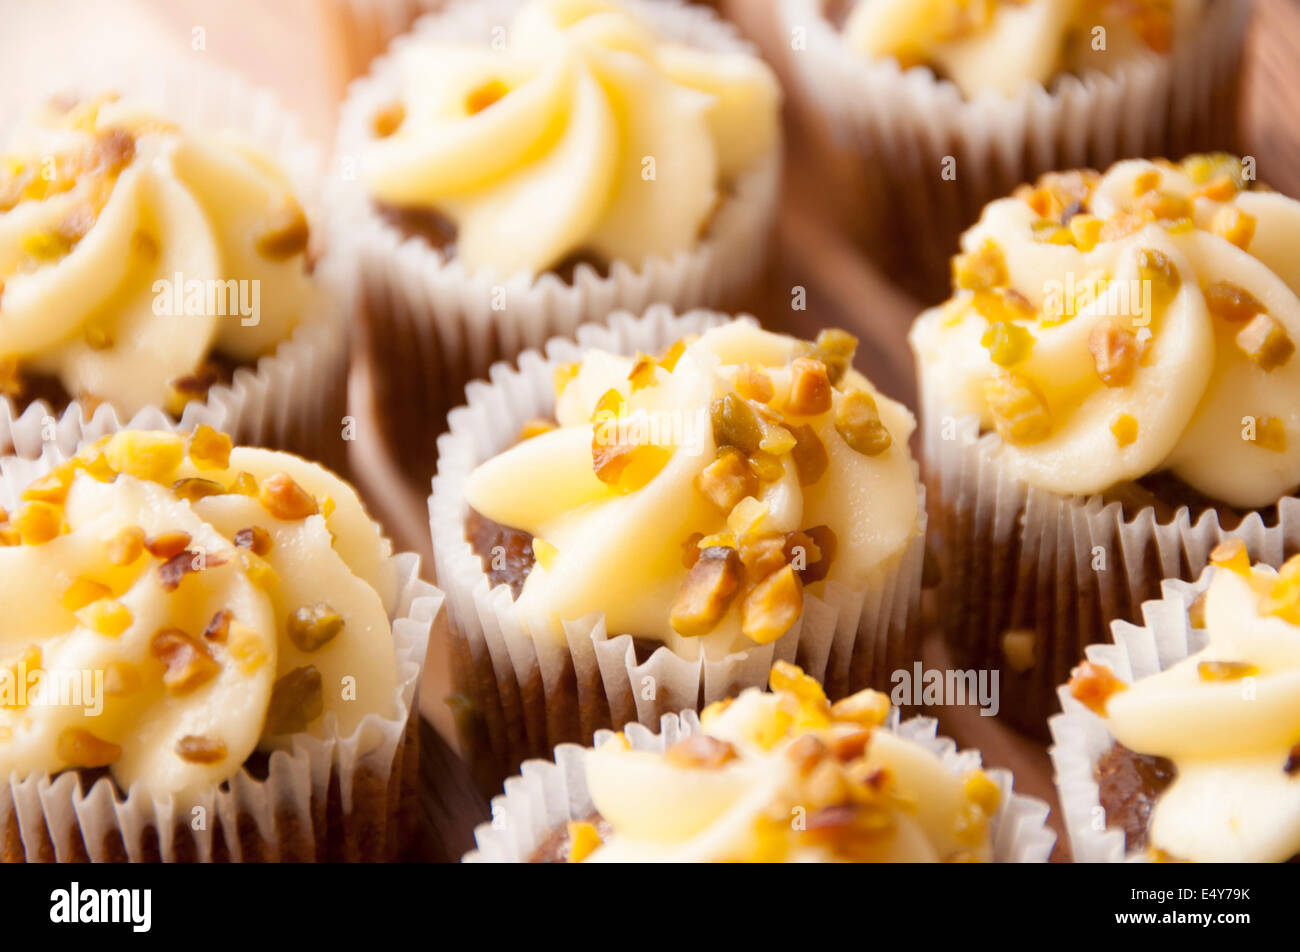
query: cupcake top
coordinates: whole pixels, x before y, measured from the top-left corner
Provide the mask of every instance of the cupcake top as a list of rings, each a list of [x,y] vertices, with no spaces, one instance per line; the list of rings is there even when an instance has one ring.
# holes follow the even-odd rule
[[[283,171],[267,156],[232,134],[213,130],[188,130],[112,94],[77,103],[52,102],[15,129],[0,160],[0,392],[22,402],[57,391],[69,399],[110,402],[127,416],[152,405],[178,414],[189,399],[202,399],[217,375],[211,359],[250,365],[288,337],[312,313],[314,288],[307,266],[308,224]]]
[[[779,87],[769,68],[752,55],[695,48],[663,39],[629,7],[612,0],[533,0],[521,6],[500,48],[475,35],[458,44],[445,39],[406,44],[396,56],[397,98],[372,117],[371,138],[361,154],[362,176],[373,198],[387,205],[435,212],[452,223],[456,256],[470,269],[489,268],[504,278],[519,272],[538,274],[574,258],[639,265],[649,256],[669,256],[695,248],[732,181],[779,147]]]
[[[1146,841],[1159,857],[1208,862],[1282,862],[1300,854],[1300,557],[1290,559],[1279,571],[1261,565],[1252,567],[1244,545],[1233,539],[1214,550],[1211,582],[1201,604],[1193,603],[1193,626],[1205,628],[1206,647],[1159,673],[1127,685],[1104,666],[1087,663],[1076,669],[1069,687],[1074,696],[1104,717],[1108,728],[1121,745],[1140,754],[1168,758],[1177,772],[1171,784],[1160,793],[1150,814]]]
[[[982,426],[1001,434],[1006,465],[1029,485],[1067,494],[1089,494],[1163,471],[1212,500],[1243,508],[1266,507],[1294,490],[1300,478],[1300,362],[1292,359],[1300,329],[1300,268],[1293,250],[1300,237],[1300,203],[1274,192],[1248,188],[1250,163],[1219,155],[1191,157],[1177,166],[1165,161],[1124,161],[1102,175],[1090,171],[1052,174],[987,207],[953,262],[954,296],[945,304],[921,314],[911,333],[924,399],[937,411],[979,416]]]
[[[702,734],[679,741],[661,754],[632,750],[621,734],[585,757],[587,788],[607,834],[603,841],[590,823],[571,829],[571,858],[597,862],[845,861],[856,862],[988,861],[992,857],[990,827],[1001,797],[997,784],[980,770],[955,773],[934,752],[883,727],[891,706],[886,696],[868,689],[830,705],[818,683],[794,666],[779,661],[771,673],[772,694],[751,687],[735,699],[711,705],[701,714]]]
[[[924,64],[942,78],[951,80],[969,98],[986,91],[1008,96],[1017,93],[1026,83],[1046,86],[1058,75],[1093,69],[1107,71],[1135,55],[1166,53],[1197,24],[1205,0],[856,0],[842,30],[849,47],[871,58],[895,58],[903,69]]]
[[[396,708],[397,673],[389,617],[397,587],[387,560],[391,551],[350,486],[315,464],[285,453],[231,446],[228,437],[202,426],[188,438],[165,432],[124,431],[96,443],[27,486],[14,510],[0,515],[0,686],[0,773],[23,776],[79,768],[107,768],[123,791],[138,783],[154,797],[192,798],[235,774],[251,753],[287,746],[294,733],[348,736],[369,713],[388,718]]]
[[[540,618],[542,627],[603,611],[609,632],[654,640],[689,658],[703,650],[710,659],[778,639],[801,617],[805,590],[823,597],[832,585],[860,592],[878,573],[894,566],[919,527],[918,485],[906,443],[915,425],[909,410],[878,393],[850,364],[857,341],[842,331],[823,332],[815,345],[761,330],[751,321],[734,321],[677,343],[665,355],[628,357],[592,349],[578,364],[558,368],[555,421],[531,428],[521,442],[476,468],[466,483],[469,507],[491,520],[531,535],[534,560],[516,605],[525,620]]]

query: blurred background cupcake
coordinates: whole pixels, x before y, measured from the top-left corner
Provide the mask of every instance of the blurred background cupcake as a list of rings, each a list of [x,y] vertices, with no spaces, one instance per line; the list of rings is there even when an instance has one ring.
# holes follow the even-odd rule
[[[291,454],[231,445],[230,437],[202,425],[188,435],[163,429],[126,429],[81,446],[71,459],[51,448],[40,460],[0,457],[0,594],[3,598],[0,725],[0,843],[5,861],[159,861],[380,860],[394,858],[410,838],[418,746],[416,698],[429,632],[443,596],[419,578],[418,556],[396,555],[350,486],[323,468]],[[156,410],[149,425],[167,425]]]
[[[466,381],[483,375],[491,364],[620,308],[639,312],[650,304],[734,306],[763,266],[776,206],[780,165],[779,88],[767,67],[710,10],[674,3],[631,0],[494,0],[456,4],[424,20],[351,89],[340,120],[337,161],[349,182],[340,197],[335,233],[354,245],[361,285],[364,335],[375,372],[370,376],[382,418],[412,472],[431,461],[441,413],[458,403]]]
[[[542,355],[527,353],[516,371],[499,365],[490,384],[474,384],[441,440],[430,511],[438,578],[449,594],[465,711],[497,761],[506,754],[507,770],[563,741],[587,742],[596,730],[709,703],[763,682],[774,659],[797,662],[824,681],[834,698],[866,685],[887,685],[891,673],[917,656],[916,621],[925,524],[923,501],[907,442],[915,422],[905,408],[880,394],[851,367],[854,341],[842,333],[825,333],[814,345],[701,310],[676,318],[664,307],[637,318],[619,314],[610,328],[584,326],[576,344],[557,338]]]
[[[269,96],[228,75],[205,70],[119,66],[94,70],[94,79],[54,78],[47,85],[62,91],[45,100],[35,96],[23,114],[0,118],[4,157],[0,173],[0,448],[32,456],[53,440],[67,452],[80,439],[155,407],[189,427],[208,423],[244,442],[292,449],[337,463],[345,456],[340,434],[346,400],[348,273],[327,251],[321,228],[319,154]],[[38,428],[18,426],[19,419],[45,419]],[[37,442],[17,443],[20,428]]]
[[[1191,157],[1181,162],[1123,161],[1104,173],[1054,173],[988,206],[954,260],[953,298],[919,316],[911,332],[922,396],[924,460],[941,568],[939,620],[959,664],[1003,670],[1003,715],[1038,734],[1055,707],[1054,688],[1110,619],[1136,620],[1142,602],[1158,595],[1161,578],[1197,575],[1215,545],[1230,532],[1246,540],[1255,556],[1277,564],[1300,536],[1300,360],[1293,359],[1300,332],[1300,276],[1293,251],[1300,228],[1300,203],[1251,182],[1252,160],[1220,155]]]
[[[983,771],[977,751],[957,752],[952,741],[935,736],[935,721],[918,717],[902,723],[886,696],[868,689],[831,704],[816,681],[792,665],[777,662],[770,675],[772,694],[756,686],[702,711],[664,716],[658,735],[635,723],[619,734],[599,733],[594,750],[567,745],[557,748],[554,763],[532,763],[526,777],[507,781],[505,795],[494,799],[494,820],[476,831],[478,849],[464,858],[469,862],[1045,862],[1056,838],[1045,826],[1046,804],[1013,792],[1011,775],[1005,770]]]
[[[958,235],[975,220],[983,204],[1046,171],[1087,166],[1101,169],[1122,158],[1236,148],[1239,69],[1250,0],[781,0],[777,2],[795,94],[852,158],[843,165],[856,200],[843,206],[873,255],[925,302],[938,300]]]
[[[1252,564],[1241,540],[1230,540],[1215,550],[1213,565],[1197,583],[1167,582],[1161,599],[1144,605],[1144,627],[1116,623],[1113,644],[1093,645],[1060,693],[1065,712],[1052,719],[1055,778],[1076,862],[1137,860],[1211,862],[1295,862],[1300,850],[1300,654],[1300,560],[1294,558],[1278,569]]]

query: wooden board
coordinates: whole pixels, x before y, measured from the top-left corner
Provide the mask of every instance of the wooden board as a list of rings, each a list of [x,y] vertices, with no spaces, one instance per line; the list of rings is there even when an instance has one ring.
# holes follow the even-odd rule
[[[138,48],[140,55],[192,55],[241,72],[276,91],[302,114],[306,127],[327,145],[338,101],[356,61],[338,17],[338,0],[120,0],[110,12],[92,0],[46,0],[41,4],[19,4],[17,26],[0,33],[0,104],[18,98],[31,75],[105,41]],[[752,308],[766,326],[808,336],[827,325],[845,326],[861,338],[858,366],[888,394],[915,406],[915,382],[905,332],[920,306],[897,289],[843,236],[835,194],[825,187],[819,163],[829,160],[824,137],[806,123],[789,124],[786,183],[772,266],[763,287],[756,289]],[[1300,4],[1293,0],[1259,0],[1248,41],[1243,122],[1244,150],[1257,158],[1260,178],[1288,194],[1300,196]],[[488,818],[487,806],[456,754],[449,712],[443,700],[451,690],[445,635],[435,634],[424,687],[425,743],[421,769],[426,836],[412,848],[412,858],[454,860],[472,846],[472,827]],[[379,438],[368,399],[367,368],[358,365],[351,382],[352,413],[361,423],[350,453],[353,472],[371,508],[399,547],[424,554],[432,578],[426,503],[431,473],[405,474]],[[1018,789],[1056,804],[1045,747],[968,708],[937,711],[942,732],[983,751],[986,763],[1015,770]],[[771,0],[722,0],[728,15],[769,54],[780,51],[785,40],[772,29]],[[928,667],[944,667],[942,644],[931,635],[922,658]],[[790,308],[795,287],[806,291],[807,310]],[[204,29],[204,50],[191,48],[195,28]],[[1053,858],[1069,858],[1062,842]]]
[[[788,162],[772,269],[752,308],[765,326],[809,337],[830,324],[847,328],[860,337],[858,367],[885,392],[915,407],[915,375],[905,332],[922,306],[892,284],[836,226],[835,195],[824,189],[818,163],[837,160],[813,126],[787,119]],[[1260,0],[1248,41],[1242,137],[1246,153],[1257,157],[1260,179],[1291,195],[1300,196],[1300,5],[1291,0]],[[1014,770],[1017,790],[1046,800],[1052,807],[1051,825],[1059,834],[1053,861],[1069,861],[1069,849],[1063,834],[1046,746],[969,707],[930,710],[940,720],[940,730],[963,746],[981,749],[986,765]],[[390,514],[391,526],[412,526],[424,513],[429,477],[404,477],[379,445],[366,448],[354,458],[374,504]],[[429,810],[451,826],[445,838],[454,843],[461,810],[468,825],[482,821],[481,804],[441,745],[435,755],[444,774],[427,774]],[[784,38],[775,35],[768,0],[730,0],[727,12],[766,53],[778,49]],[[438,698],[446,694],[445,669],[432,661],[425,685],[425,713],[444,720]],[[932,632],[925,640],[922,660],[928,669],[948,667],[942,639]],[[791,309],[794,289],[806,291],[807,310]],[[927,618],[934,618],[929,596],[923,607]],[[437,805],[448,797],[455,798],[459,806]],[[427,540],[411,536],[406,542],[427,545]]]

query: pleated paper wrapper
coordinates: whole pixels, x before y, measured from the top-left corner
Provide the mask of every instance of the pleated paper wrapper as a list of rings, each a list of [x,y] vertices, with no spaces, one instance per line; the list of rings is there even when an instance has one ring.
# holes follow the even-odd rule
[[[353,269],[325,241],[323,164],[319,148],[306,139],[297,122],[270,93],[255,88],[237,76],[215,68],[167,64],[145,65],[110,59],[100,64],[82,64],[75,75],[45,90],[45,95],[67,91],[93,94],[112,90],[155,109],[184,127],[206,132],[233,131],[264,150],[284,168],[310,225],[318,312],[303,315],[291,337],[251,367],[237,368],[230,383],[213,386],[205,401],[187,404],[180,421],[187,430],[203,423],[231,434],[237,444],[287,449],[341,469],[347,453],[342,437],[348,360],[347,327],[355,302]],[[59,414],[40,401],[21,409],[8,397],[0,396],[0,450],[34,458],[46,444],[70,452],[78,441],[129,424],[110,403],[89,405],[75,399]],[[0,138],[6,124],[0,116]],[[32,106],[43,100],[34,93]]]
[[[1059,76],[1048,88],[1032,83],[1015,96],[987,92],[968,100],[952,82],[939,81],[927,67],[902,70],[894,59],[873,59],[853,51],[823,12],[824,0],[777,0],[779,37],[794,78],[794,96],[825,124],[852,170],[842,205],[852,208],[855,228],[891,272],[911,282],[913,292],[928,302],[945,297],[949,261],[961,232],[976,221],[983,206],[1046,171],[1090,167],[1103,170],[1118,159],[1136,157],[1180,158],[1190,152],[1235,149],[1236,125],[1243,36],[1250,11],[1250,0],[1212,0],[1197,30],[1168,55],[1140,55],[1124,61],[1112,71]]]
[[[734,308],[762,275],[777,210],[781,161],[779,148],[741,176],[719,206],[706,237],[694,248],[667,258],[654,256],[637,266],[615,261],[604,278],[588,265],[578,265],[571,284],[550,272],[534,277],[521,273],[505,278],[486,270],[471,271],[417,237],[408,237],[379,215],[356,174],[373,115],[398,98],[397,58],[407,49],[434,42],[491,43],[494,30],[505,30],[522,0],[482,0],[455,4],[420,19],[411,33],[396,40],[390,53],[376,61],[370,74],[352,84],[341,112],[336,162],[348,164],[348,176],[339,176],[333,230],[338,240],[353,243],[365,339],[372,364],[384,371],[372,378],[381,421],[390,443],[400,446],[408,469],[432,462],[435,437],[442,431],[442,414],[461,403],[466,382],[483,376],[494,361],[512,359],[527,348],[540,348],[551,336],[571,335],[579,324],[604,320],[617,309],[639,313],[653,303],[666,303],[680,310],[696,307]],[[664,36],[702,48],[735,51],[751,48],[710,11],[671,0],[630,0],[629,5]]]
[[[1063,712],[1052,718],[1050,724],[1054,744],[1049,751],[1066,830],[1075,862],[1116,862],[1146,859],[1143,853],[1126,854],[1124,830],[1107,827],[1095,773],[1097,761],[1116,743],[1102,718],[1073,697],[1064,684],[1058,689]],[[1161,589],[1162,597],[1142,605],[1143,626],[1117,621],[1113,626],[1114,644],[1091,644],[1079,657],[1107,667],[1127,685],[1166,670],[1207,646],[1207,631],[1192,627],[1189,618],[1190,605],[1208,586],[1212,570],[1207,570],[1197,582],[1165,581]]]
[[[581,327],[575,341],[556,338],[541,353],[523,353],[517,370],[502,363],[492,369],[490,382],[477,382],[468,388],[468,406],[452,411],[449,432],[439,439],[439,464],[430,501],[431,532],[439,585],[447,592],[458,685],[472,712],[477,736],[465,740],[473,758],[502,780],[528,757],[547,756],[556,743],[589,741],[596,730],[636,720],[653,725],[663,714],[707,704],[751,686],[764,687],[773,661],[792,661],[822,682],[833,699],[867,686],[885,689],[893,671],[910,666],[919,655],[918,608],[924,547],[924,497],[915,533],[904,549],[877,567],[862,591],[829,584],[821,598],[805,593],[803,614],[787,633],[774,642],[711,660],[688,660],[661,646],[641,664],[630,634],[606,631],[603,613],[562,621],[521,618],[507,585],[492,587],[480,558],[466,539],[465,483],[476,466],[512,445],[526,421],[550,416],[554,405],[554,368],[594,348],[625,354],[662,352],[678,339],[730,320],[718,313],[696,310],[677,317],[666,307],[653,307],[641,317],[618,314],[607,324]]]
[[[956,417],[931,408],[923,395],[922,446],[934,544],[940,562],[939,619],[957,668],[1001,669],[1002,716],[1024,730],[1046,740],[1046,719],[1058,710],[1055,687],[1065,681],[1087,646],[1104,638],[1111,620],[1139,621],[1143,602],[1159,597],[1164,578],[1196,578],[1208,563],[1211,550],[1226,537],[1241,538],[1254,560],[1277,566],[1300,547],[1300,499],[1288,496],[1279,501],[1272,526],[1257,512],[1249,513],[1236,528],[1225,528],[1212,508],[1194,516],[1185,505],[1162,523],[1151,506],[1126,517],[1121,505],[1096,496],[1065,496],[1029,486],[1011,473],[1001,456],[1002,440],[996,433],[980,434],[977,419]]]
[[[270,753],[264,780],[242,767],[227,783],[203,792],[194,802],[152,797],[138,784],[120,796],[107,776],[85,789],[75,770],[55,775],[10,776],[0,783],[0,858],[4,861],[376,861],[394,858],[410,837],[409,823],[415,814],[419,735],[417,693],[430,632],[443,600],[442,592],[420,579],[420,557],[407,552],[390,558],[398,593],[389,608],[398,677],[392,717],[366,716],[348,736],[339,736],[332,714],[324,718],[318,734],[294,734],[287,748]],[[26,485],[69,456],[51,444],[40,459],[0,458],[0,505],[13,511]],[[164,414],[141,414],[141,427],[172,429]],[[195,807],[203,807],[204,829],[194,829]]]
[[[567,743],[555,748],[553,760],[531,760],[523,765],[521,774],[506,781],[504,793],[492,800],[492,822],[481,825],[474,831],[477,849],[463,856],[462,863],[522,863],[530,861],[544,841],[571,820],[586,820],[596,810],[586,784],[585,759],[590,749]],[[986,771],[1000,791],[999,806],[990,830],[994,862],[1047,862],[1055,842],[1055,834],[1045,825],[1049,807],[1040,800],[1014,792],[1012,773],[1001,768]],[[901,722],[896,708],[892,711],[887,728],[939,756],[948,769],[959,775],[980,767],[981,755],[975,750],[958,751],[954,741],[936,734],[937,721],[919,716]],[[661,753],[681,739],[701,733],[698,716],[692,711],[662,716],[657,734],[641,724],[628,724],[624,733],[634,750]],[[613,735],[603,730],[594,737],[598,747]]]

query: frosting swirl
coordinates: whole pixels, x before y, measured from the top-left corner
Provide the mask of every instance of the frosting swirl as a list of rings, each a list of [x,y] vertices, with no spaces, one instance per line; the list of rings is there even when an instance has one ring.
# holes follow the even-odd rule
[[[251,363],[289,337],[296,325],[311,316],[315,291],[304,264],[309,227],[282,171],[254,147],[230,134],[189,131],[111,94],[70,106],[52,103],[16,130],[0,163],[0,392],[22,400],[28,376],[53,377],[70,397],[109,401],[128,416],[150,405],[179,413],[188,399],[202,396],[193,380],[214,351],[237,363]]]
[[[1109,673],[1095,664],[1076,671],[1070,687],[1103,714],[1112,736],[1134,752],[1171,759],[1178,770],[1173,783],[1160,794],[1149,817],[1149,847],[1178,859],[1211,862],[1282,862],[1300,853],[1300,558],[1292,558],[1279,572],[1263,565],[1251,567],[1244,545],[1234,539],[1215,551],[1211,582],[1204,596],[1205,647],[1164,671],[1126,686],[1116,681],[1100,698],[1092,686]]]
[[[907,409],[880,394],[849,365],[857,342],[844,332],[824,332],[816,345],[761,330],[750,321],[735,321],[679,343],[660,358],[589,351],[579,364],[559,368],[555,426],[482,463],[466,481],[470,507],[498,523],[531,533],[536,561],[520,592],[516,609],[532,632],[599,611],[605,614],[607,630],[660,641],[682,657],[714,657],[779,638],[800,618],[805,590],[820,597],[835,588],[860,591],[896,564],[919,528],[919,492],[907,442],[915,423]]]
[[[0,770],[25,776],[78,767],[107,767],[123,791],[138,783],[156,797],[190,798],[232,776],[255,749],[274,750],[298,733],[348,736],[368,713],[389,717],[396,706],[397,677],[388,615],[397,592],[387,562],[390,550],[349,486],[317,465],[284,453],[231,446],[228,438],[202,426],[188,439],[169,433],[125,431],[97,443],[28,486],[20,505],[0,519],[0,596],[7,607],[0,621]]]
[[[456,224],[456,255],[471,269],[488,268],[503,276],[544,272],[577,252],[637,266],[648,256],[668,256],[694,248],[729,183],[778,146],[779,87],[769,68],[755,57],[663,41],[627,7],[611,0],[534,0],[518,10],[504,50],[432,41],[406,45],[397,56],[400,97],[374,117],[373,135],[361,154],[362,176],[374,198],[391,205],[435,210]]]
[[[891,708],[885,695],[867,690],[830,705],[817,682],[792,665],[778,663],[771,672],[773,694],[750,687],[735,699],[712,705],[701,714],[702,734],[679,742],[662,754],[631,750],[622,734],[586,755],[586,783],[596,810],[614,831],[594,849],[591,832],[572,830],[576,859],[592,862],[795,862],[818,861],[881,862],[987,861],[992,858],[990,824],[1000,800],[999,786],[980,770],[957,774],[930,750],[882,726]]]
[[[1107,71],[1135,55],[1168,53],[1179,39],[1196,26],[1204,0],[883,0],[857,0],[842,29],[849,47],[872,58],[895,58],[902,68],[925,64],[957,85],[965,97],[973,97],[987,90],[1006,97],[1017,93],[1026,82],[1046,86],[1057,75],[1093,69]]]
[[[1300,362],[1291,358],[1300,332],[1300,273],[1291,250],[1300,231],[1300,203],[1268,190],[1250,190],[1242,175],[1250,166],[1227,156],[1194,156],[1177,165],[1139,160],[1120,162],[1103,176],[1087,172],[1053,174],[990,206],[962,239],[963,254],[954,259],[954,297],[919,317],[910,335],[927,410],[980,416],[981,425],[1001,433],[1004,464],[1029,485],[1065,494],[1090,494],[1164,470],[1199,492],[1234,507],[1268,507],[1300,484]]]

